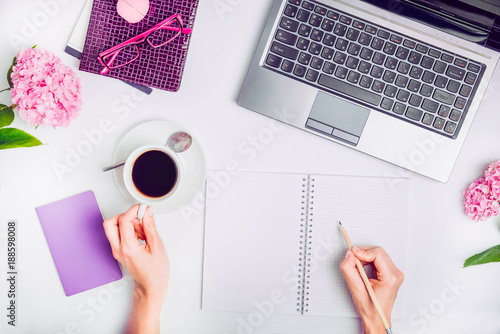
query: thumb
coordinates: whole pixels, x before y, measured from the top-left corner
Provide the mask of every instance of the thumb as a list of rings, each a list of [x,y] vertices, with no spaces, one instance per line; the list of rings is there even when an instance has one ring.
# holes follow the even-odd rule
[[[148,206],[142,221],[142,224],[147,244],[149,244],[151,248],[156,247],[156,244],[160,241],[161,243],[161,239],[159,237],[152,209],[152,207]]]
[[[353,253],[357,258],[363,262],[368,263],[372,263],[378,270],[382,270],[386,269],[388,265],[391,261],[387,254],[381,247],[375,247],[367,249],[355,247],[352,248]]]

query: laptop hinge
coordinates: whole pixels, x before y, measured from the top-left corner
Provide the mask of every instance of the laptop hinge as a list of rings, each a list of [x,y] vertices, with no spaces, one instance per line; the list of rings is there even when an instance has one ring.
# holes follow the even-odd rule
[[[496,17],[493,28],[492,28],[488,38],[485,45],[493,49],[500,51],[500,17]]]

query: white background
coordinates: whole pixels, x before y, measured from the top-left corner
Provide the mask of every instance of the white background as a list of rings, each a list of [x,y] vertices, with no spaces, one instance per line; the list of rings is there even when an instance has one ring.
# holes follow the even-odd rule
[[[139,103],[125,104],[133,89],[118,81],[78,71],[78,61],[63,51],[84,4],[83,0],[62,4],[52,1],[0,1],[0,73],[6,73],[14,56],[22,48],[34,45],[51,50],[76,71],[81,80],[83,101],[81,115],[67,128],[31,128],[17,116],[13,126],[26,130],[41,139],[46,145],[34,148],[0,151],[0,217],[3,249],[7,219],[16,219],[19,224],[18,262],[19,266],[17,328],[7,327],[5,279],[1,279],[0,333],[121,333],[128,318],[133,285],[128,276],[120,283],[95,289],[70,297],[65,296],[34,208],[90,189],[95,192],[104,217],[110,217],[127,209],[130,205],[120,194],[110,173],[101,172],[102,167],[112,162],[112,155],[118,142],[127,131],[144,121],[164,119],[179,123],[193,132],[200,141],[205,152],[208,169],[225,169],[228,163],[237,163],[243,170],[256,171],[410,177],[412,181],[408,266],[405,283],[408,292],[406,318],[393,324],[396,333],[467,333],[498,334],[500,330],[500,263],[464,269],[462,263],[469,256],[500,243],[500,217],[476,224],[464,215],[462,190],[480,175],[487,164],[499,158],[500,116],[497,97],[500,91],[500,70],[496,71],[448,184],[442,184],[288,126],[269,137],[270,119],[236,105],[236,101],[272,1],[256,0],[201,0],[180,91],[173,93],[157,90]],[[160,234],[164,240],[171,262],[171,283],[161,317],[162,333],[359,333],[359,319],[288,316],[208,312],[201,310],[201,293],[204,219],[201,213],[185,217],[178,213],[156,215]],[[86,140],[85,133],[98,128],[102,119],[110,119],[113,127],[72,170],[58,177],[53,164],[64,164],[70,151]],[[127,114],[113,114],[113,106],[126,106]],[[0,93],[0,103],[10,104],[9,92]],[[7,81],[0,75],[0,89],[7,86]],[[48,7],[49,15],[44,12],[42,3],[53,3]],[[258,149],[251,147],[260,134]],[[2,249],[2,271],[6,257]],[[255,326],[243,329],[250,320]],[[35,30],[26,27],[36,23]]]

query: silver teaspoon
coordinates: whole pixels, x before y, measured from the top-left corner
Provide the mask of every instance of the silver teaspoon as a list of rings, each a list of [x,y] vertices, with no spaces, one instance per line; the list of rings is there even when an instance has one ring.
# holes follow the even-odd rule
[[[185,132],[176,132],[169,137],[167,141],[166,146],[170,148],[174,153],[180,153],[185,151],[191,146],[192,142],[192,136]],[[102,171],[105,172],[116,168],[124,165],[126,161],[122,161],[103,168]]]

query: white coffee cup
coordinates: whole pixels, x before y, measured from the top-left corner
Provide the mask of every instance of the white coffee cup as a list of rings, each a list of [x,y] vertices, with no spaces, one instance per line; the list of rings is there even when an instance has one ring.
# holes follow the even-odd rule
[[[181,162],[176,153],[166,146],[156,145],[146,145],[138,148],[131,153],[126,160],[123,171],[123,175],[125,187],[132,197],[140,203],[140,207],[138,213],[138,217],[141,221],[148,206],[152,206],[165,200],[172,196],[177,192],[179,183],[183,176],[183,168]]]

